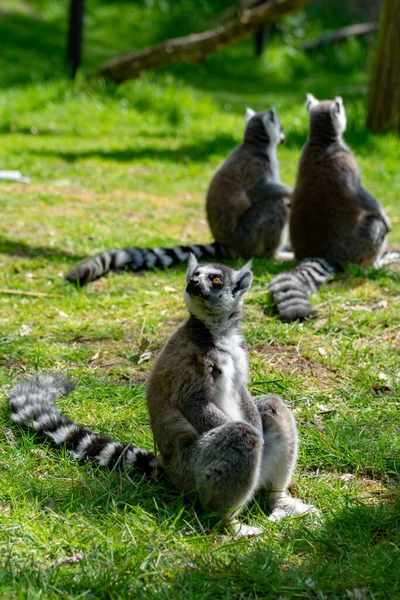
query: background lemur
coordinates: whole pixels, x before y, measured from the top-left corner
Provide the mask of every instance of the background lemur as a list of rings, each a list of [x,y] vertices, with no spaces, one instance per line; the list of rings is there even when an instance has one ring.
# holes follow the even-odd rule
[[[277,153],[277,145],[285,140],[277,113],[273,110],[257,114],[251,109],[247,109],[244,140],[231,154],[218,169],[211,182],[207,196],[207,219],[216,242],[206,245],[177,246],[170,248],[159,248],[149,249],[133,248],[106,251],[82,262],[72,269],[66,276],[67,280],[82,285],[99,278],[111,271],[127,270],[131,271],[148,270],[154,267],[167,267],[187,261],[190,252],[198,258],[221,258],[231,256],[240,256],[246,258],[252,256],[274,257],[281,259],[293,259],[292,253],[279,253],[287,238],[287,206],[290,202],[292,189],[280,183]]]
[[[386,235],[391,229],[391,223],[378,201],[362,187],[360,180],[360,170],[353,154],[341,138],[346,128],[347,120],[342,98],[338,97],[331,101],[318,101],[312,94],[307,94],[307,108],[310,123],[308,140],[303,148],[299,164],[296,185],[293,194],[290,219],[290,238],[295,257],[303,262],[293,270],[282,273],[273,279],[268,288],[276,303],[281,317],[287,320],[309,317],[315,314],[307,296],[316,290],[335,269],[346,263],[381,266],[397,259],[396,252],[384,256]]]
[[[71,390],[67,378],[61,374],[40,376],[18,386],[8,395],[14,422],[28,426],[48,436],[57,444],[65,444],[75,458],[86,457],[102,465],[135,467],[153,478],[164,469],[175,486],[186,493],[198,495],[207,510],[219,512],[221,518],[231,520],[251,498],[257,489],[262,489],[269,495],[272,511],[270,519],[277,520],[287,515],[303,513],[313,508],[288,495],[287,491],[297,459],[298,439],[295,421],[292,413],[278,396],[264,396],[256,405],[247,389],[248,361],[245,342],[240,330],[241,312],[244,296],[251,284],[252,274],[247,265],[237,272],[226,266],[214,264],[200,266],[192,254],[186,278],[185,301],[190,314],[189,318],[171,337],[161,352],[150,375],[146,395],[154,439],[160,453],[159,460],[154,454],[127,444],[121,444],[75,424],[55,407],[54,398]],[[238,533],[249,533],[245,526],[237,525]]]

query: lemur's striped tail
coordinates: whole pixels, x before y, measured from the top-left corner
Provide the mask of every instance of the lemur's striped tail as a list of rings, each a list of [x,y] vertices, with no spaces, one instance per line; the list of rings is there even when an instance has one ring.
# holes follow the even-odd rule
[[[319,288],[335,270],[326,260],[317,258],[303,260],[295,269],[278,274],[268,285],[268,290],[271,294],[276,304],[280,317],[286,321],[301,320],[315,316],[316,312],[309,301],[308,296]]]
[[[29,427],[51,439],[56,445],[64,445],[73,457],[78,459],[85,458],[101,466],[106,466],[111,469],[118,468],[131,468],[151,478],[155,479],[164,471],[156,455],[149,451],[144,450],[129,444],[117,442],[108,437],[95,433],[84,427],[76,424],[62,413],[56,406],[54,402],[57,397],[68,394],[76,386],[62,373],[49,373],[31,379],[19,385],[12,390],[8,397],[12,413],[12,420],[17,424]]]
[[[199,260],[206,258],[225,258],[229,256],[229,251],[217,242],[205,245],[176,246],[169,248],[155,248],[149,249],[133,248],[105,251],[80,263],[64,277],[69,281],[76,284],[82,285],[100,278],[111,271],[131,271],[150,270],[156,267],[167,268],[187,261],[190,253],[194,254]]]

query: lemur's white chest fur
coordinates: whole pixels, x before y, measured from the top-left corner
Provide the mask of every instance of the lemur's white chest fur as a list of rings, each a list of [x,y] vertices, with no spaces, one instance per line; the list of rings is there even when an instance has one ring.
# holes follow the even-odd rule
[[[267,149],[267,153],[270,164],[271,175],[268,179],[268,183],[280,183],[279,168],[279,163],[277,155],[277,146],[272,146]]]
[[[215,392],[213,399],[214,404],[232,421],[243,421],[245,418],[241,408],[240,388],[246,386],[248,378],[248,366],[247,353],[241,346],[242,339],[239,334],[234,333],[221,339],[216,345],[221,373],[216,379]]]

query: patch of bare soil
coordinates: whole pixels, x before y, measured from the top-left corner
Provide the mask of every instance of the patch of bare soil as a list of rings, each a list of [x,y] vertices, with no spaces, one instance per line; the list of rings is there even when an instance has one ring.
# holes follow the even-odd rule
[[[298,348],[294,346],[283,346],[279,344],[271,344],[273,345],[255,349],[250,353],[263,358],[264,362],[274,370],[280,373],[300,376],[309,380],[320,388],[330,388],[333,382],[338,380],[338,374],[326,366],[310,358],[302,356]]]

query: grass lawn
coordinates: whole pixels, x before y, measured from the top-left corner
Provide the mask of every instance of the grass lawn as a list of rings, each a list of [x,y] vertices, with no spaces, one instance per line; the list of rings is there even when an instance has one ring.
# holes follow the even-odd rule
[[[313,297],[320,316],[310,323],[279,323],[265,290],[266,282],[283,267],[264,260],[254,260],[255,282],[246,302],[243,328],[250,350],[251,388],[255,395],[279,392],[296,413],[301,437],[301,453],[291,492],[321,509],[320,518],[296,518],[277,524],[268,523],[260,497],[243,512],[244,522],[266,527],[260,538],[237,540],[220,532],[164,480],[156,484],[74,462],[66,453],[12,425],[4,396],[17,382],[36,372],[63,370],[80,383],[74,394],[58,402],[69,416],[99,431],[150,449],[153,445],[144,398],[144,382],[158,350],[186,315],[182,298],[185,267],[136,275],[112,275],[79,290],[64,282],[63,275],[79,260],[107,248],[211,241],[204,213],[204,195],[214,169],[242,138],[244,109],[277,107],[288,141],[279,151],[282,181],[293,185],[298,157],[306,136],[305,92],[310,91],[320,98],[342,94],[350,121],[346,137],[362,167],[364,185],[383,203],[394,224],[389,242],[400,243],[400,140],[390,135],[374,136],[364,129],[366,90],[373,49],[354,39],[320,54],[304,55],[299,48],[302,35],[314,35],[325,26],[316,6],[286,20],[262,61],[254,60],[251,42],[240,43],[197,66],[179,65],[118,87],[65,81],[62,74],[66,2],[5,0],[0,9],[0,169],[19,169],[32,180],[30,184],[0,183],[0,516],[0,598],[177,598],[184,599],[400,598],[400,404],[400,275],[397,271],[348,269]],[[205,27],[212,22],[214,13],[232,3],[219,0],[211,12],[208,2],[135,2],[90,0],[87,6],[85,72],[128,47],[141,47],[166,37]],[[145,349],[152,353],[149,362],[139,361]],[[337,10],[337,24],[346,15]]]

